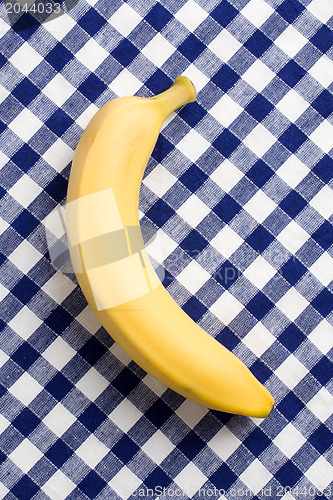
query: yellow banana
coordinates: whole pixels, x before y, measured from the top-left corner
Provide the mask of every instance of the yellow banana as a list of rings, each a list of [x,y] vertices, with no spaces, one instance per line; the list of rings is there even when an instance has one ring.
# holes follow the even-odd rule
[[[196,91],[191,81],[184,76],[179,76],[171,88],[152,98],[142,98],[133,96],[116,98],[103,106],[94,116],[83,133],[75,152],[71,170],[67,196],[66,217],[67,234],[72,262],[81,288],[88,302],[103,326],[130,357],[147,372],[167,386],[187,398],[208,408],[238,414],[259,417],[268,417],[274,404],[274,398],[237,357],[196,324],[175,302],[158,279],[144,246],[140,230],[139,215],[139,193],[143,172],[154,147],[164,120],[173,110],[196,99]]]

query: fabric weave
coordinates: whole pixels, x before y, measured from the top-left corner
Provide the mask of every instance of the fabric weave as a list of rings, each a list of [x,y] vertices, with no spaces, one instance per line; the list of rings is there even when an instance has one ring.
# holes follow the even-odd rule
[[[0,197],[0,326],[0,498],[24,500],[172,498],[256,499],[329,499],[333,493],[332,473],[333,217],[333,33],[333,6],[330,0],[159,0],[79,1],[70,11],[51,21],[22,30],[22,22],[11,28],[3,3],[0,9]],[[168,88],[179,74],[190,76],[198,91],[197,100],[172,114],[165,123],[145,172],[140,195],[141,225],[150,258],[171,295],[194,320],[241,359],[276,398],[276,407],[266,420],[210,411],[191,403],[148,376],[114,342],[96,320],[68,267],[56,268],[50,249],[55,244],[65,252],[64,229],[61,222],[73,152],[89,120],[104,103],[120,95],[151,96]]]

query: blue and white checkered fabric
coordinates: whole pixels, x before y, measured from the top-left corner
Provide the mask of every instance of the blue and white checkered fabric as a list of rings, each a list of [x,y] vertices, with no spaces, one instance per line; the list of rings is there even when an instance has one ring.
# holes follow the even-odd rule
[[[1,164],[0,353],[0,499],[27,500],[160,498],[309,500],[333,498],[332,397],[333,296],[333,5],[332,0],[116,0],[80,0],[71,11],[41,26],[18,30],[11,28],[2,2],[0,6],[0,160]],[[150,96],[168,88],[179,73],[191,77],[198,91],[197,101],[172,114],[164,126],[146,170],[140,197],[141,223],[147,237],[156,236],[148,247],[150,258],[164,269],[164,285],[184,310],[208,332],[236,354],[267,387],[276,399],[276,407],[266,420],[209,411],[190,402],[155,381],[128,358],[101,327],[90,310],[73,276],[54,267],[48,248],[48,237],[61,238],[62,230],[53,215],[64,205],[71,160],[81,133],[96,110],[117,95]]]

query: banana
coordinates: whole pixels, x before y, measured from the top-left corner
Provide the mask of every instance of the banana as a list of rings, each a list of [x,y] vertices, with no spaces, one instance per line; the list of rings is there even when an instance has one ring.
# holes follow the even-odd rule
[[[139,193],[144,170],[157,140],[162,124],[169,114],[181,106],[196,99],[196,89],[188,78],[182,75],[178,77],[170,88],[156,96],[148,98],[133,96],[115,98],[103,106],[93,117],[81,136],[73,158],[67,194],[66,215],[66,229],[72,263],[80,286],[88,302],[102,325],[127,354],[148,373],[170,388],[187,398],[205,407],[231,413],[263,418],[269,415],[274,405],[274,399],[268,391],[239,359],[193,321],[172,298],[158,278],[146,252],[140,230],[139,215]]]

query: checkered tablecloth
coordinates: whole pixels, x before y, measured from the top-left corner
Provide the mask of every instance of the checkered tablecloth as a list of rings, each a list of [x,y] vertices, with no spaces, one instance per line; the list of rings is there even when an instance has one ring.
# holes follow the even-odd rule
[[[332,0],[96,0],[81,0],[63,15],[42,25],[25,27],[22,21],[11,27],[2,2],[0,6],[0,199],[0,498],[8,500],[117,499],[296,499],[309,500],[333,498],[332,438],[333,254],[333,69]],[[141,224],[150,256],[170,294],[196,322],[239,357],[271,392],[277,403],[268,419],[249,418],[211,411],[189,402],[147,375],[114,342],[93,316],[70,270],[56,266],[50,251],[52,241],[63,243],[61,219],[73,153],[84,128],[97,109],[117,95],[151,96],[168,88],[180,73],[190,77],[198,90],[197,101],[172,114],[164,126],[146,170],[140,197]]]

